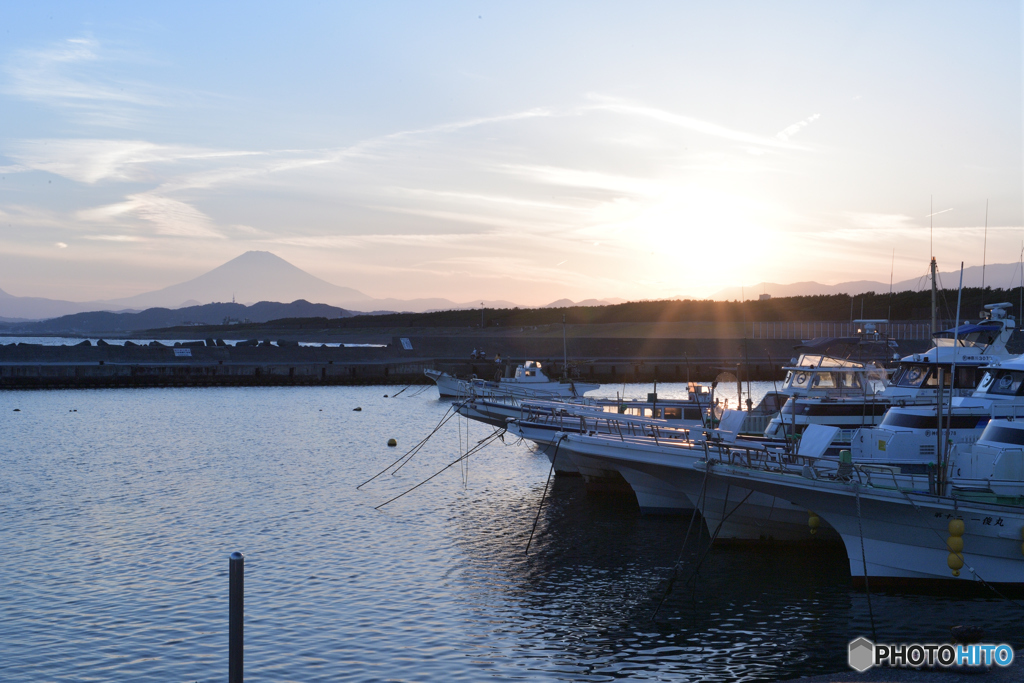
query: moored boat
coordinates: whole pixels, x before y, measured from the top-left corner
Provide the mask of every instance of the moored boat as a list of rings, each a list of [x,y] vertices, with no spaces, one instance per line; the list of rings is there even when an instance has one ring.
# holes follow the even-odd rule
[[[569,398],[582,396],[588,392],[599,388],[600,385],[569,380],[560,381],[552,380],[543,372],[542,363],[535,361],[528,361],[516,367],[513,377],[503,377],[496,381],[490,381],[477,378],[461,379],[440,371],[431,369],[424,370],[424,374],[435,382],[442,398],[488,397],[503,397],[524,398],[532,397],[561,398]]]

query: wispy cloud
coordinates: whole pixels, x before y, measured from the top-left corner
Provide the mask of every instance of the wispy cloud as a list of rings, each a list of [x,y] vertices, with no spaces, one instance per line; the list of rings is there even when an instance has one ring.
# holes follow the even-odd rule
[[[188,161],[214,162],[241,157],[263,155],[259,152],[216,150],[180,145],[163,145],[137,140],[85,139],[41,139],[23,141],[12,146],[7,155],[19,163],[17,170],[42,170],[80,182],[91,184],[106,180],[129,181],[157,180],[159,176],[154,171],[154,166]]]
[[[776,134],[776,139],[785,142],[789,142],[790,139],[812,123],[820,118],[820,114],[817,113],[805,119],[791,125]]]
[[[734,129],[715,123],[647,106],[610,101],[593,106],[594,109],[600,109],[623,114],[647,118],[710,136],[761,147],[781,149],[804,149],[789,142],[788,138],[768,137]]]
[[[105,234],[96,234],[92,235],[87,235],[82,238],[94,241],[117,242],[140,242],[145,241],[145,238],[139,236],[133,235]]]
[[[207,215],[187,203],[151,192],[130,195],[122,202],[79,211],[77,216],[80,220],[107,225],[127,222],[137,228],[149,225],[155,234],[164,236],[210,238],[223,238],[222,234],[215,229],[211,220]]]
[[[880,230],[903,230],[915,227],[914,219],[910,216],[903,214],[889,214],[865,212],[847,212],[840,216],[841,220],[850,224],[853,228]]]
[[[41,50],[20,51],[6,67],[8,81],[4,89],[9,94],[35,102],[58,108],[73,110],[80,119],[90,123],[108,126],[122,126],[130,124],[142,108],[157,106],[161,101],[152,87],[138,82],[114,78],[104,73],[103,67],[115,60],[105,52],[98,41],[90,37],[70,38]]]

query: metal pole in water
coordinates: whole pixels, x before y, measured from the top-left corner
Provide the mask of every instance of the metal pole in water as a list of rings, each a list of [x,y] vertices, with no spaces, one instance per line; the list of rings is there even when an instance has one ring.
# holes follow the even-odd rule
[[[243,683],[243,626],[244,604],[244,557],[242,553],[235,551],[229,557],[229,683]]]

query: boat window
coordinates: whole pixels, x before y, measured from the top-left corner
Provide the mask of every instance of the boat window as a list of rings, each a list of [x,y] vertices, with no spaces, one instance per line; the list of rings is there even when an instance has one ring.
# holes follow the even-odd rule
[[[812,378],[813,373],[800,370],[796,371],[790,371],[790,372],[787,378],[787,385],[797,389],[803,389],[808,387]]]
[[[955,386],[958,388],[976,388],[978,381],[978,371],[976,366],[961,366],[956,369],[957,380]]]
[[[917,388],[923,385],[927,377],[931,374],[927,366],[921,365],[909,365],[901,368],[894,382],[897,386]]]
[[[816,373],[811,386],[815,388],[831,389],[837,387],[836,374],[828,372],[830,373]]]
[[[677,419],[677,420],[682,418],[682,407],[667,407],[663,409],[664,419]]]
[[[683,412],[683,417],[688,420],[701,420],[701,413],[700,409],[696,408],[685,408]]]
[[[847,372],[840,375],[840,382],[842,387],[847,388],[854,388],[858,389],[861,388],[861,382],[858,373]]]
[[[987,346],[993,343],[1000,333],[1000,328],[994,327],[990,330],[986,330],[974,332],[966,334],[963,338],[965,346]]]
[[[909,413],[896,410],[888,410],[879,426],[885,428],[899,428],[932,430],[936,429],[938,420],[936,415],[924,415],[917,413]],[[943,429],[977,429],[982,420],[980,416],[962,415],[953,415],[951,419],[948,415],[943,415]]]
[[[988,394],[1008,395],[1012,396],[1021,394],[1022,379],[1024,381],[1024,372],[1003,370],[997,372],[990,385],[987,390]]]
[[[938,369],[932,369],[929,373],[924,385],[927,388],[938,388]],[[951,384],[951,369],[945,366],[942,370],[942,386],[948,388]]]
[[[980,440],[1007,444],[1024,445],[1024,430],[1017,429],[993,422],[983,432]]]
[[[993,372],[985,372],[980,383],[978,385],[977,390],[980,392],[986,392],[991,384],[993,377]]]

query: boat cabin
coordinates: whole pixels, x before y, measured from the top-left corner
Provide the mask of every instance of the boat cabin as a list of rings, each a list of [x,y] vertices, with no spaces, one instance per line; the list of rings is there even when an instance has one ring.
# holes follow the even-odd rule
[[[541,363],[536,361],[525,361],[523,365],[517,366],[514,377],[510,379],[507,378],[502,380],[503,382],[526,383],[546,383],[550,382],[549,378],[543,373]]]
[[[825,395],[831,396],[856,395],[872,395],[883,390],[887,381],[887,374],[884,368],[874,365],[823,355],[805,354],[800,356],[797,365],[785,368],[787,375],[783,383],[782,392],[791,396],[802,396]]]

